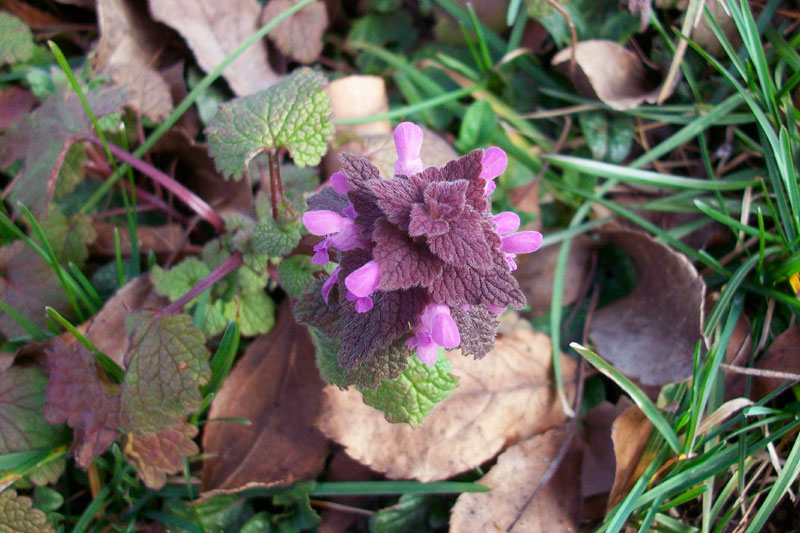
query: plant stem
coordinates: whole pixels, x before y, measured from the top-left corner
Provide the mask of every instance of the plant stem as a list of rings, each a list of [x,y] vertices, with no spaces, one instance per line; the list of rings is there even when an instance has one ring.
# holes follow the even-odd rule
[[[189,207],[195,211],[199,216],[208,222],[219,232],[223,232],[225,228],[225,222],[217,212],[201,198],[181,184],[155,167],[111,143],[108,143],[110,151],[117,157],[177,196]],[[90,136],[85,139],[96,144],[101,143],[100,139],[94,136]]]
[[[282,198],[282,187],[281,183],[279,159],[278,154],[273,151],[268,153],[269,167],[270,189],[272,209],[273,219],[277,221],[279,214],[279,205]]]
[[[165,315],[175,313],[181,310],[183,306],[212,286],[240,266],[243,262],[243,253],[237,252],[224,261],[224,262],[177,300],[168,305],[161,310],[160,314]]]

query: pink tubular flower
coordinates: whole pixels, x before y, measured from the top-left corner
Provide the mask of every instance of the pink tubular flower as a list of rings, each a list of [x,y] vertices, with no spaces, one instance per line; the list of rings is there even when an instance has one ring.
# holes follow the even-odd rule
[[[486,185],[484,195],[488,196],[495,190],[496,185],[493,180],[502,174],[506,170],[508,158],[505,152],[501,149],[497,147],[489,147],[484,153],[482,163],[483,168],[481,172],[480,177],[486,180]]]
[[[421,362],[429,366],[435,363],[439,347],[450,348],[455,348],[461,343],[460,334],[447,306],[442,304],[432,303],[427,305],[420,318],[420,322],[413,330],[414,335],[405,342],[408,349],[417,349],[417,355]]]
[[[397,126],[394,132],[394,139],[398,156],[394,169],[396,175],[411,175],[422,171],[424,167],[420,155],[423,136],[422,130],[416,125],[410,122],[403,122]]]
[[[333,211],[327,210],[306,211],[301,220],[311,234],[322,236],[326,237],[314,247],[315,254],[312,258],[312,263],[322,265],[326,264],[329,260],[328,248],[334,247],[342,251],[353,250],[361,245],[357,229],[352,218],[344,217]]]
[[[347,299],[356,302],[356,311],[359,313],[364,313],[370,310],[373,306],[371,295],[378,287],[380,283],[380,267],[373,259],[351,273],[345,278],[344,282],[348,292]]]
[[[502,241],[501,250],[505,253],[505,257],[512,271],[516,270],[517,266],[514,259],[518,253],[529,253],[535,251],[541,246],[543,237],[538,231],[525,231],[514,233],[519,227],[520,223],[519,216],[512,212],[501,212],[492,218],[498,229],[498,233],[502,236]]]

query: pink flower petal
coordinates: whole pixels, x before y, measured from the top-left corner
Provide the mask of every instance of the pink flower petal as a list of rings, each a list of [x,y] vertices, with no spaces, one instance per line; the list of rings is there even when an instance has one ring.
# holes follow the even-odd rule
[[[443,313],[439,313],[434,318],[431,333],[433,339],[437,344],[446,348],[456,348],[460,343],[460,335],[456,324],[448,312],[447,314]]]
[[[349,274],[345,279],[345,285],[352,294],[359,298],[367,297],[373,293],[380,283],[380,267],[373,259],[363,266]]]
[[[357,313],[365,313],[372,309],[373,305],[373,300],[369,297],[360,297],[356,299],[355,309]]]
[[[348,183],[345,175],[341,172],[334,172],[330,177],[330,183],[334,190],[340,194],[345,195],[351,189]]]
[[[328,235],[340,232],[344,227],[345,221],[349,220],[331,210],[316,210],[304,213],[302,217],[302,221],[310,233],[321,236]]]
[[[523,231],[503,237],[501,250],[508,253],[529,253],[538,249],[542,243],[542,234],[536,231]]]
[[[493,218],[494,223],[496,224],[500,235],[504,235],[516,231],[520,225],[520,217],[515,213],[510,211],[506,211],[497,214]]]
[[[431,366],[435,364],[437,358],[439,346],[434,342],[430,342],[430,344],[423,344],[421,341],[417,346],[417,355],[420,361],[426,365]]]
[[[487,305],[488,309],[492,312],[496,314],[500,314],[504,312],[506,309],[506,307],[497,306],[491,305]]]
[[[505,170],[507,166],[507,155],[503,150],[497,147],[489,147],[484,152],[482,163],[483,167],[480,176],[485,179],[490,180],[494,179],[502,174]]]
[[[409,175],[417,173],[424,169],[420,154],[423,136],[423,132],[417,125],[410,122],[403,122],[397,126],[394,132],[394,139],[397,151],[398,158],[395,164],[395,174],[402,175]]]
[[[488,196],[492,194],[496,188],[496,184],[495,182],[490,180],[486,180],[486,182],[484,192],[484,196]]]
[[[335,285],[338,281],[338,277],[341,267],[337,267],[331,274],[327,280],[323,284],[321,290],[322,295],[325,303],[327,304],[330,293]]]
[[[311,260],[313,264],[322,265],[326,265],[329,261],[328,247],[330,246],[330,240],[326,238],[322,241],[313,247],[313,249],[316,253],[314,255]]]
[[[434,320],[437,315],[442,314],[451,315],[447,305],[435,303],[429,303],[425,308],[420,318],[423,327],[429,330],[433,329]]]
[[[361,247],[362,243],[359,231],[352,220],[347,217],[344,221],[341,231],[329,238],[330,242],[330,246],[334,247],[341,251],[349,251]]]

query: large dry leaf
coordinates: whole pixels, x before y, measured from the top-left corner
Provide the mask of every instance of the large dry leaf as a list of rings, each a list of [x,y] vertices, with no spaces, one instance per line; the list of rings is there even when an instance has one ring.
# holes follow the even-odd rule
[[[614,109],[623,110],[634,108],[644,102],[655,103],[661,89],[661,77],[659,73],[650,69],[633,53],[614,41],[596,39],[576,43],[574,51],[575,68],[571,70],[572,47],[564,48],[553,57],[552,64],[564,68],[579,91],[588,96],[595,96]]]
[[[199,65],[206,71],[212,70],[220,63],[242,42],[256,32],[261,8],[256,0],[232,0],[221,2],[214,0],[149,0],[150,9],[153,17],[178,31],[184,38],[192,50]],[[243,52],[222,74],[236,95],[241,96],[265,89],[278,81],[279,77],[269,66],[266,50],[262,43],[256,43]]]
[[[149,17],[145,9],[128,0],[97,0],[97,9],[100,37],[97,49],[97,66],[100,71],[109,75],[115,83],[125,88],[129,98],[128,105],[154,121],[161,121],[169,115],[173,108],[169,85],[154,67],[155,62],[165,43],[159,38],[162,33]]]
[[[203,465],[203,490],[214,492],[232,492],[251,486],[286,485],[300,479],[312,478],[320,471],[327,453],[327,441],[312,424],[318,410],[323,384],[315,365],[314,346],[306,329],[295,322],[288,300],[280,309],[278,322],[268,335],[260,337],[250,345],[227,379],[211,405],[209,418],[242,417],[251,421],[251,426],[233,422],[215,422],[208,425],[203,436],[203,450],[209,456]]]
[[[478,483],[488,486],[493,490],[489,493],[465,493],[459,497],[451,513],[450,533],[480,533],[493,531],[557,533],[578,530],[580,507],[580,451],[571,451],[566,454],[555,472],[543,487],[541,481],[563,446],[567,445],[568,430],[562,426],[514,445],[500,455],[496,464]]]
[[[282,53],[301,63],[308,64],[316,60],[320,54],[323,46],[322,37],[328,26],[328,15],[325,2],[317,1],[308,5],[279,24],[271,33],[270,37]],[[262,24],[266,24],[294,5],[297,1],[291,0],[270,0],[262,14]]]
[[[614,482],[608,500],[607,509],[609,510],[622,500],[643,471],[638,465],[642,464],[646,467],[647,461],[641,461],[644,450],[652,429],[652,425],[644,413],[636,406],[632,405],[625,410],[613,423],[611,433],[616,463]]]
[[[557,397],[552,377],[551,342],[547,335],[520,328],[506,337],[498,339],[494,350],[481,361],[463,357],[457,352],[448,353],[453,374],[459,378],[460,384],[447,399],[440,403],[417,430],[406,424],[389,424],[382,413],[364,404],[360,393],[353,389],[342,391],[332,386],[326,387],[323,406],[316,422],[326,435],[343,445],[351,457],[391,478],[413,478],[425,481],[447,478],[476,466],[491,458],[510,442],[525,439],[561,424],[566,418]],[[577,365],[572,360],[562,355],[561,363],[565,381],[571,389]]]
[[[139,252],[143,254],[153,253],[171,253],[183,247],[187,242],[185,231],[180,224],[167,224],[163,226],[138,226],[136,235]],[[105,223],[96,223],[94,227],[98,236],[91,246],[92,253],[112,256],[116,255],[115,230],[119,231],[121,254],[126,255],[131,255],[131,246],[130,233],[127,228]],[[193,251],[184,249],[184,253]]]
[[[0,132],[10,129],[20,121],[31,109],[37,100],[30,90],[15,86],[10,86],[4,89],[0,88]]]
[[[599,354],[627,376],[638,380],[645,385],[662,385],[687,379],[692,374],[693,356],[696,343],[702,339],[701,330],[705,284],[687,258],[641,232],[622,230],[603,233],[610,242],[622,248],[630,257],[636,270],[637,282],[632,293],[598,310],[591,323],[589,335]]]
[[[557,259],[560,250],[560,246],[552,246],[540,250],[533,254],[523,254],[517,257],[518,269],[514,272],[514,276],[518,281],[522,290],[525,294],[532,313],[537,316],[548,312],[551,304],[553,284]],[[564,287],[563,300],[563,305],[570,305],[577,300],[589,274],[592,256],[592,242],[588,237],[580,236],[573,241],[566,269],[565,278],[567,282]]]

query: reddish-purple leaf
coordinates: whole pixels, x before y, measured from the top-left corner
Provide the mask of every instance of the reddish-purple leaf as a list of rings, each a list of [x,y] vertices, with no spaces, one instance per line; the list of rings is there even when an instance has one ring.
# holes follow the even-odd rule
[[[445,262],[455,266],[468,265],[483,270],[491,268],[492,264],[492,251],[483,230],[482,217],[471,209],[465,209],[458,220],[451,224],[450,230],[442,235],[428,237],[428,245],[432,253]]]
[[[525,299],[504,258],[496,254],[493,256],[494,268],[487,270],[479,270],[468,265],[460,268],[450,265],[444,265],[442,276],[433,282],[431,295],[435,301],[443,303],[451,307],[467,304],[474,305],[492,305],[501,307],[506,306],[520,309],[525,306]]]
[[[460,307],[451,307],[451,315],[455,321],[461,338],[461,349],[462,355],[473,355],[476,360],[482,358],[490,352],[494,347],[496,333],[499,322],[499,315],[490,311],[484,306],[472,306],[469,312],[465,311]]]
[[[46,396],[45,418],[52,423],[66,423],[73,428],[75,436],[73,446],[76,461],[82,468],[87,468],[94,457],[103,453],[118,437],[120,399],[118,385],[101,381],[94,356],[81,344],[69,346],[57,339],[46,353],[50,370],[50,376]]]
[[[136,466],[140,475],[147,486],[153,489],[158,489],[164,486],[167,474],[174,474],[183,470],[185,456],[195,455],[200,451],[192,439],[197,433],[197,426],[182,422],[178,422],[159,431],[150,433],[134,432],[128,434],[125,449],[126,455]]]
[[[426,287],[430,286],[441,273],[443,265],[442,261],[435,257],[424,244],[416,242],[409,238],[407,233],[390,224],[385,219],[379,220],[373,235],[376,244],[373,253],[374,260],[380,265],[381,274],[380,283],[381,290],[388,291],[399,289],[406,289],[417,286]]]

